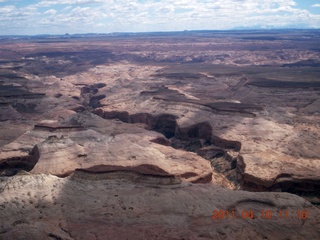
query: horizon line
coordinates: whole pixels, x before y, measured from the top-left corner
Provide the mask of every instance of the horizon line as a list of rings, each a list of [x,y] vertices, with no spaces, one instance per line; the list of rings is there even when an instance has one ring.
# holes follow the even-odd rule
[[[85,35],[104,35],[121,34],[125,35],[126,34],[142,34],[163,33],[178,33],[199,32],[220,32],[241,31],[278,31],[285,30],[289,31],[308,30],[320,30],[320,28],[235,28],[231,29],[208,29],[196,30],[192,30],[160,31],[147,31],[143,32],[139,31],[135,32],[128,31],[114,32],[101,32],[73,33],[68,34],[70,33],[53,34],[49,33],[31,34],[7,34],[9,35],[4,34],[0,34],[0,37],[27,37],[48,36],[64,36]]]

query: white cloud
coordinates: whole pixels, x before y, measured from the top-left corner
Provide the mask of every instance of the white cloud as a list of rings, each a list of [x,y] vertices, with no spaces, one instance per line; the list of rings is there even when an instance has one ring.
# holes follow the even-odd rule
[[[36,5],[41,6],[47,7],[48,6],[56,5],[61,4],[59,5],[72,4],[87,4],[98,3],[102,3],[106,1],[100,0],[47,0],[45,1],[41,1]]]
[[[22,19],[25,21],[25,31],[33,31],[49,33],[67,32],[71,33],[80,32],[148,31],[157,31],[195,29],[228,29],[236,27],[250,27],[254,26],[277,27],[295,26],[320,27],[320,15],[311,14],[307,10],[298,8],[297,4],[292,0],[162,0],[160,1],[154,0],[48,0],[43,0],[35,4],[22,8],[18,8],[13,5],[11,6],[0,7],[0,21],[4,21],[3,25],[9,24],[14,27],[20,27]],[[0,34],[3,34],[4,31],[0,22]],[[24,14],[24,18],[15,14]],[[29,13],[30,18],[27,17]]]
[[[320,7],[320,4],[315,4],[313,5],[311,6],[313,7]]]
[[[45,11],[44,14],[50,15],[54,15],[58,12],[56,10],[52,9]]]
[[[7,14],[11,13],[16,9],[15,6],[3,6],[5,7],[0,7],[0,14]]]

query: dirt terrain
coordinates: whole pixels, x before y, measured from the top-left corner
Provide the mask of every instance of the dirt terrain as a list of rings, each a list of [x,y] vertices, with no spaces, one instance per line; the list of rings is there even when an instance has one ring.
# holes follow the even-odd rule
[[[320,235],[320,191],[320,129],[320,32],[316,30],[301,30],[271,31],[201,31],[162,33],[119,34],[92,36],[61,36],[2,38],[0,42],[0,239],[107,239],[132,239],[188,239],[318,239]],[[213,217],[215,210],[228,211],[229,217]],[[269,209],[274,216],[267,220],[264,214]]]

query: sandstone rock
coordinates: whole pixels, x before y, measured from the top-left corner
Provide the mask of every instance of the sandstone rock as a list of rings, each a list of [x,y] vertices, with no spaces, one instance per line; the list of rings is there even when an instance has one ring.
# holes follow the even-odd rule
[[[242,156],[245,166],[243,176],[244,186],[248,189],[254,190],[255,189],[261,190],[283,191],[300,193],[304,194],[308,193],[317,194],[320,186],[320,178],[318,174],[320,168],[317,160],[312,161],[308,160],[292,159],[287,159],[280,156],[271,155],[260,154],[262,155],[257,154],[253,157],[246,154]]]
[[[241,191],[233,191],[210,184],[192,184],[184,182],[169,182],[164,178],[137,175],[137,173],[124,173],[118,172],[108,174],[76,173],[69,177],[63,179],[48,175],[23,175],[0,179],[0,204],[1,210],[0,239],[48,239],[52,238],[61,239],[124,239],[130,236],[136,239],[278,239],[317,239],[320,233],[320,210],[301,198],[287,193],[253,193]],[[216,214],[220,211],[228,213],[228,217]],[[255,215],[252,220],[249,215]]]
[[[159,175],[172,175],[184,178],[193,182],[206,182],[211,181],[211,177],[212,171],[209,162],[193,154],[186,154],[185,152],[157,144],[153,143],[145,137],[127,134],[123,134],[106,138],[101,135],[92,142],[86,142],[83,147],[69,139],[50,139],[39,144],[35,147],[40,158],[31,173],[48,173],[60,176],[68,175],[76,169],[83,169],[94,172],[103,172],[127,169],[128,170],[134,170],[141,173]],[[86,135],[81,134],[86,139],[98,136],[90,135],[88,130]],[[76,140],[81,137],[74,133],[71,137]]]
[[[14,158],[24,159],[37,156],[36,164],[31,173],[45,173],[60,176],[66,176],[78,169],[83,169],[94,172],[103,172],[127,169],[128,170],[134,170],[144,174],[165,175],[172,175],[180,177],[192,182],[211,182],[212,170],[209,162],[200,157],[195,154],[190,154],[186,152],[152,142],[153,140],[162,136],[161,134],[136,127],[132,127],[131,133],[126,131],[129,124],[111,122],[89,113],[84,113],[80,114],[76,114],[62,124],[54,121],[48,121],[37,124],[33,130],[26,133],[13,142],[3,147],[0,155],[1,163],[5,164],[9,159]],[[94,129],[99,129],[100,132],[90,129],[85,129],[90,127]]]
[[[275,37],[264,39],[269,33],[251,33],[249,39],[236,33],[185,33],[183,38],[174,36],[142,38],[117,37],[66,39],[55,41],[3,40],[0,86],[0,123],[0,239],[254,239],[319,239],[319,210],[295,195],[281,193],[285,191],[301,195],[314,203],[319,203],[319,138],[319,68],[318,33],[309,30],[300,37],[297,31],[281,33]],[[237,219],[211,219],[214,210],[234,211]],[[221,185],[226,188],[256,191],[275,191],[279,193],[255,193],[222,189]],[[274,213],[269,220],[260,218],[261,211]],[[242,219],[251,209],[257,218]],[[66,177],[61,179],[50,174]],[[286,218],[286,209],[290,217]]]
[[[4,121],[11,120],[21,119],[22,117],[22,115],[12,107],[9,103],[3,102],[4,103],[0,103],[0,121]]]
[[[301,112],[307,114],[319,114],[320,112],[320,100],[318,99],[314,101],[310,104],[299,110]]]

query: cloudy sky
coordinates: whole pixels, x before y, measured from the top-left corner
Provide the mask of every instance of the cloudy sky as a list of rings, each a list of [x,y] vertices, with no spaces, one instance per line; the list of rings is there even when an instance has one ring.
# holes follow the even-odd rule
[[[0,35],[23,34],[40,34],[93,33],[128,32],[163,31],[188,30],[213,30],[243,28],[320,28],[320,0],[42,0],[0,0]]]

